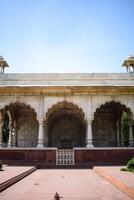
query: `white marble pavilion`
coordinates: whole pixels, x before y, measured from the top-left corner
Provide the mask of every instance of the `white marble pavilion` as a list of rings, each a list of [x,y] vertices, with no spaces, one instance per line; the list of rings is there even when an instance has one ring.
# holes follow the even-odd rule
[[[0,147],[35,147],[39,148],[54,147],[65,149],[67,148],[80,147],[94,148],[95,147],[130,147],[134,146],[134,72],[124,73],[89,73],[59,74],[12,74],[4,73],[4,67],[1,65],[2,70],[0,76]]]

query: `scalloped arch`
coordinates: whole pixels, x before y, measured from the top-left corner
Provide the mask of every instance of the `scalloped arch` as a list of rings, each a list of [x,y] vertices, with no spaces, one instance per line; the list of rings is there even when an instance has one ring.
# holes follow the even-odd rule
[[[37,117],[37,113],[35,109],[36,108],[34,108],[29,104],[22,102],[11,102],[11,103],[4,105],[3,108],[0,109],[3,110],[9,107],[13,107],[18,106],[18,107],[23,106],[27,106],[25,107],[32,109],[30,110],[34,110],[33,111],[36,115]]]
[[[95,111],[94,114],[94,116],[96,112],[100,109],[107,105],[113,104],[118,105],[120,105],[123,109],[124,107],[125,112],[126,110],[130,117],[132,113],[130,108],[128,107],[124,104],[123,104],[119,101],[115,101],[111,100],[113,101],[107,101],[104,103],[98,106]]]
[[[61,101],[55,104],[50,108],[48,110],[46,114],[46,121],[48,121],[48,120],[56,111],[60,110],[65,109],[65,108],[73,111],[74,113],[79,115],[84,122],[85,120],[85,114],[82,109],[83,108],[81,108],[77,105],[71,102],[69,102],[65,100],[66,101]]]

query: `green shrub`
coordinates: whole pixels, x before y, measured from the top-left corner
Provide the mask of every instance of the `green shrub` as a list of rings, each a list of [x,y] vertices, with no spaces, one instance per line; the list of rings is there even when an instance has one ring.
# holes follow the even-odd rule
[[[127,166],[127,170],[134,171],[134,156],[132,159],[128,161]]]
[[[123,171],[127,171],[134,172],[134,157],[128,161],[126,168],[124,167],[119,170]]]
[[[1,171],[3,166],[2,165],[2,161],[0,159],[0,169]]]
[[[127,168],[123,167],[119,170],[123,171],[127,171]]]

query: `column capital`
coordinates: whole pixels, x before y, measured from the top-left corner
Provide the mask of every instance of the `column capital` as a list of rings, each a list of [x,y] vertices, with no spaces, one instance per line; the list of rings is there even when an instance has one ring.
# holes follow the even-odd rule
[[[38,118],[37,116],[37,120],[40,124],[44,122],[44,117],[43,116],[39,116]]]
[[[91,116],[87,118],[86,123],[87,125],[92,123],[93,119],[93,116]]]

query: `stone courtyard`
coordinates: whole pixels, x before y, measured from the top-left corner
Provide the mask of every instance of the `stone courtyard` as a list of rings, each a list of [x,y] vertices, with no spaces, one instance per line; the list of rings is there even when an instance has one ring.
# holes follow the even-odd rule
[[[108,200],[106,199],[113,200],[127,200],[134,199],[134,174],[129,172],[121,172],[119,167],[96,167],[95,170],[100,169],[104,171],[105,177],[100,174],[96,173],[94,170],[90,169],[40,169],[28,176],[12,186],[0,193],[0,199],[5,200],[26,200],[30,199],[37,200],[37,199],[42,200],[46,200],[50,199],[54,200],[54,195],[57,191],[62,197],[62,199],[69,200]],[[30,168],[22,167],[20,169],[16,167],[14,171],[9,165],[9,169],[5,167],[5,172],[3,172],[7,174],[7,178],[10,178],[13,174],[13,172],[15,177],[15,171],[20,173],[25,170],[27,170]],[[114,178],[115,180],[114,184],[105,179],[110,175],[110,179]],[[1,178],[5,175],[0,172],[0,176]],[[9,173],[10,169],[12,171]],[[120,181],[120,185],[119,184]],[[120,190],[119,187],[120,186]]]

